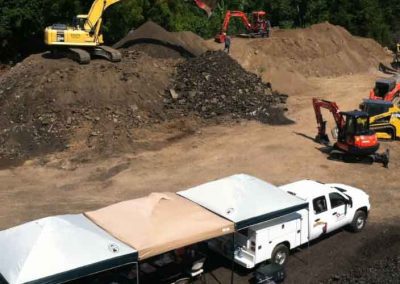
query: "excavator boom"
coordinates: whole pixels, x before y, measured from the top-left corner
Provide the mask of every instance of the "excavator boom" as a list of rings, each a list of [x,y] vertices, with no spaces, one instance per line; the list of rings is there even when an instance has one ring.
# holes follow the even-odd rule
[[[101,21],[104,11],[110,6],[116,3],[122,1],[120,0],[95,0],[92,5],[83,28],[87,31],[95,32],[97,26],[101,25]]]
[[[345,120],[340,112],[338,105],[334,102],[332,102],[315,98],[313,98],[313,106],[315,113],[318,126],[318,134],[316,138],[316,140],[324,143],[329,143],[329,139],[327,134],[326,131],[326,121],[324,121],[321,110],[322,108],[326,109],[331,112],[334,118],[337,127],[339,131],[344,128],[345,124]]]

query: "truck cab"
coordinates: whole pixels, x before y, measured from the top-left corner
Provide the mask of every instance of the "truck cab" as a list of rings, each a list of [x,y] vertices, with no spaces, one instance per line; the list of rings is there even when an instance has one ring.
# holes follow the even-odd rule
[[[315,239],[326,233],[328,233],[349,225],[353,231],[357,232],[362,230],[365,224],[370,208],[369,196],[361,190],[354,187],[342,184],[324,184],[316,181],[306,180],[296,182],[279,187],[288,193],[296,196],[308,201],[309,205],[309,240]]]
[[[279,189],[304,201],[307,206],[296,211],[238,230],[233,237],[226,236],[209,241],[209,248],[231,259],[233,254],[236,263],[248,269],[253,268],[257,265],[269,261],[283,266],[286,262],[291,250],[317,238],[346,226],[350,226],[351,231],[358,232],[364,228],[370,208],[369,196],[361,190],[354,187],[342,184],[326,184],[310,180],[303,180],[286,185],[280,186]],[[281,203],[281,212],[286,205]]]

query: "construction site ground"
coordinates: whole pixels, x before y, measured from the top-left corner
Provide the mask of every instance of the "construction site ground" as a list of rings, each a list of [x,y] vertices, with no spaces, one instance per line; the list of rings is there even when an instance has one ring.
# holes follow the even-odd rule
[[[179,191],[215,179],[238,173],[247,173],[275,184],[280,185],[303,179],[312,179],[324,182],[340,182],[364,189],[370,196],[372,207],[367,228],[357,235],[343,230],[293,253],[287,266],[287,283],[325,283],[329,281],[340,283],[356,283],[357,279],[366,275],[369,283],[396,283],[399,278],[399,262],[393,264],[392,259],[382,266],[396,265],[395,269],[391,269],[379,279],[373,269],[381,261],[400,255],[400,228],[398,220],[400,216],[400,195],[397,170],[400,165],[400,142],[382,142],[381,150],[390,149],[391,158],[388,170],[380,164],[355,164],[328,160],[322,146],[312,141],[317,131],[311,100],[314,96],[336,101],[343,110],[354,110],[366,96],[379,73],[373,67],[350,71],[346,70],[340,74],[302,74],[297,70],[282,71],[282,77],[272,80],[273,86],[289,95],[287,116],[296,123],[280,126],[273,126],[254,121],[238,120],[204,123],[195,118],[177,119],[141,129],[134,133],[141,135],[143,147],[136,151],[120,153],[97,159],[77,162],[71,162],[63,152],[40,156],[13,167],[4,167],[0,172],[0,199],[2,203],[0,210],[0,230],[31,220],[56,214],[77,213],[95,209],[124,200],[140,197],[152,192]],[[253,40],[252,50],[247,50],[250,44],[247,40],[234,38],[231,53],[245,68],[262,76],[268,82],[268,65],[250,66],[249,60],[257,59],[243,56],[248,52],[254,55],[265,52],[256,48],[262,44],[262,39]],[[210,262],[210,271],[207,275],[208,283],[230,283],[230,263],[216,256]],[[235,275],[236,283],[247,283],[252,271],[237,269]],[[330,113],[324,113],[331,126],[333,122]],[[214,49],[223,47],[208,43]],[[285,71],[288,75],[287,81],[283,81]]]

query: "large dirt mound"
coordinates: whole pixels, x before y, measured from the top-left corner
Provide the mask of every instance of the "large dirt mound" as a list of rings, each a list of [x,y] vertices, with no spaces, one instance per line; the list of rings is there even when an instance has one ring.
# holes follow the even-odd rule
[[[163,47],[174,50],[185,56],[191,57],[200,55],[207,51],[207,48],[202,38],[190,32],[172,33],[167,31],[163,28],[152,21],[148,21],[137,29],[132,30],[122,39],[114,45],[114,48],[126,48],[134,45],[151,44],[160,45]],[[154,53],[152,50],[147,49],[147,51]]]
[[[221,52],[209,52],[199,57],[187,61],[179,66],[174,88],[171,92],[171,97],[167,102],[168,107],[186,115],[194,113],[206,119],[224,116],[228,116],[234,119],[242,118],[249,119],[255,119],[264,123],[275,124],[286,124],[291,122],[283,114],[287,97],[286,95],[281,95],[272,91],[270,84],[263,83],[260,77],[252,73],[245,71],[238,63],[225,53]]]
[[[361,38],[353,36],[344,28],[326,23],[322,23],[304,29],[282,30],[274,30],[270,39],[249,39],[235,38],[232,43],[232,54],[245,68],[262,75],[264,79],[273,83],[275,87],[285,92],[295,93],[297,91],[301,92],[308,87],[312,90],[307,80],[310,77],[328,77],[368,71],[372,69],[376,70],[379,63],[391,60],[384,48],[372,39]]]
[[[0,78],[0,130],[0,158],[18,160],[38,154],[74,147],[95,149],[104,154],[118,150],[128,149],[133,142],[132,128],[145,124],[156,122],[163,119],[163,100],[164,90],[168,87],[177,60],[165,59],[156,59],[134,50],[124,50],[122,63],[117,64],[101,60],[94,60],[88,65],[82,66],[67,59],[48,59],[38,55],[31,56]]]

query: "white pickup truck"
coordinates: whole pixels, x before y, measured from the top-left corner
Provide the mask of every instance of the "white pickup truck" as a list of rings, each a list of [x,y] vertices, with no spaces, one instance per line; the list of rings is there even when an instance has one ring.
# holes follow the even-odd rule
[[[254,225],[235,233],[234,241],[236,245],[232,246],[232,238],[224,237],[210,241],[209,246],[213,249],[227,256],[232,255],[227,248],[234,247],[234,256],[235,262],[249,269],[254,267],[258,264],[269,260],[282,265],[286,263],[290,250],[300,246],[325,234],[346,226],[355,232],[361,231],[365,226],[370,208],[369,196],[361,190],[353,187],[341,184],[325,184],[308,179],[278,187],[282,190],[307,202],[309,209],[302,209],[269,221]]]

